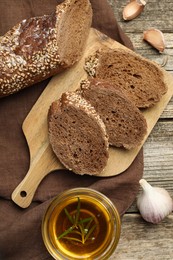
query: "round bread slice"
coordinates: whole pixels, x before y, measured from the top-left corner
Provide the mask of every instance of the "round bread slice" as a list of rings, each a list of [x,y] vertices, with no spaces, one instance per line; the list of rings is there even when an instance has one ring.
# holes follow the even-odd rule
[[[81,82],[81,89],[80,93],[86,100],[90,102],[102,119],[105,124],[109,139],[109,144],[118,147],[123,147],[127,149],[130,149],[140,145],[147,131],[147,126],[146,121],[143,115],[139,109],[121,92],[115,89],[113,85],[103,80],[91,79]]]
[[[108,156],[108,139],[104,123],[91,105],[77,93],[73,92],[67,92],[61,95],[63,96],[57,101],[53,102],[49,110],[48,122],[49,132],[49,137],[50,143],[54,152],[62,164],[68,169],[78,174],[82,174],[96,175],[102,172],[107,164]]]
[[[162,95],[166,93],[167,89],[163,79],[163,74],[161,70],[156,63],[150,61],[140,56],[135,53],[125,50],[121,49],[115,49],[113,50],[105,47],[105,48],[99,50],[93,55],[89,56],[86,60],[84,68],[88,72],[89,76],[104,79],[109,81],[113,83],[116,89],[121,89],[131,100],[138,108],[145,108],[150,107],[157,103],[161,99]]]

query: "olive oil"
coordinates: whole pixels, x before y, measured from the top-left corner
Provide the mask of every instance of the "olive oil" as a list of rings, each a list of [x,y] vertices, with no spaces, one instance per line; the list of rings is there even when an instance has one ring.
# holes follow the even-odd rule
[[[49,233],[53,244],[55,248],[59,250],[70,259],[77,256],[81,259],[90,258],[92,259],[105,250],[108,245],[109,245],[112,238],[112,233],[113,231],[111,221],[108,210],[106,208],[102,203],[93,198],[86,195],[80,195],[63,201],[63,203],[55,208],[49,220]],[[72,225],[69,220],[65,213],[66,208],[72,217],[76,214],[77,205],[79,196],[80,202],[80,209],[79,220],[83,219],[92,218],[92,224],[91,229],[93,226],[95,227],[93,231],[84,243],[77,241],[82,239],[81,238],[80,232],[74,233],[69,233],[67,238],[73,238],[76,240],[63,238],[58,239],[59,236],[65,231],[69,229]]]
[[[109,258],[117,246],[120,236],[121,225],[119,213],[111,201],[103,194],[92,189],[86,188],[76,188],[74,189],[70,189],[60,194],[51,202],[44,215],[42,225],[42,235],[45,246],[54,259],[59,260],[77,260],[81,259],[86,260],[105,260]]]

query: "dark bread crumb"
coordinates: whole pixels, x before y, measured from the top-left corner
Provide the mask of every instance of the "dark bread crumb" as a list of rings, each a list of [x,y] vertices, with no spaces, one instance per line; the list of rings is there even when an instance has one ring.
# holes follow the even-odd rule
[[[108,138],[106,132],[105,126],[93,107],[85,100],[81,96],[74,92],[67,92],[62,95],[60,100],[53,102],[50,108],[49,113],[48,121],[49,129],[49,137],[50,143],[54,152],[61,162],[66,168],[75,172],[79,174],[86,174],[95,175],[101,173],[105,167],[107,163],[108,157]]]
[[[167,89],[163,79],[163,74],[156,64],[134,53],[124,50],[120,49],[116,49],[112,50],[106,47],[99,50],[93,55],[89,56],[86,60],[85,65],[85,69],[91,77],[99,78],[104,79],[108,81],[113,83],[116,89],[121,89],[131,100],[137,107],[141,108],[145,108],[150,107],[157,103],[164,94],[166,93]]]
[[[100,116],[105,124],[107,132],[109,139],[109,144],[118,147],[122,147],[129,149],[133,148],[139,145],[142,141],[147,131],[147,126],[146,121],[140,110],[120,91],[115,89],[113,85],[109,83],[104,80],[98,79],[89,79],[81,82],[81,86],[80,94],[95,108],[97,112]]]

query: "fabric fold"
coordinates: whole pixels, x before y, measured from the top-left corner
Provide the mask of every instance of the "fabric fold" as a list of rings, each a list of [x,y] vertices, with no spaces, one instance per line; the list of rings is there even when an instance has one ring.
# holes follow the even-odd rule
[[[22,209],[15,204],[11,199],[11,194],[16,187],[22,180],[28,171],[30,162],[29,151],[25,137],[22,131],[22,124],[27,115],[48,83],[48,79],[13,95],[0,99],[0,152],[1,156],[0,165],[0,260],[45,260],[53,259],[47,251],[43,243],[41,235],[41,223],[43,215],[52,198],[64,190],[76,187],[89,187],[97,190],[108,196],[116,205],[121,215],[130,207],[135,198],[139,188],[139,179],[141,179],[143,172],[143,154],[142,149],[132,164],[125,172],[117,176],[106,178],[87,176],[80,176],[68,171],[55,171],[49,174],[41,183],[38,188],[31,204],[27,209]],[[49,0],[0,0],[0,7],[1,12],[0,19],[0,35],[2,35],[18,22],[28,17],[48,14],[54,11],[56,5],[63,1]],[[128,37],[125,35],[115,19],[112,9],[106,0],[91,0],[92,7],[94,13],[92,26],[117,41],[132,49],[132,44]]]

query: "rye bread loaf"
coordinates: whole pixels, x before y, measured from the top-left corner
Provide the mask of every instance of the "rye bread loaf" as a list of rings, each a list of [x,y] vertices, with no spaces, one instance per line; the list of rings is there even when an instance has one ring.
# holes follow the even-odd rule
[[[150,61],[131,51],[120,49],[115,49],[113,50],[106,47],[99,50],[94,54],[86,58],[85,66],[84,67],[85,69],[91,77],[99,78],[107,80],[113,83],[115,88],[120,89],[125,93],[138,108],[146,108],[152,106],[159,101],[162,96],[166,93],[167,89],[163,79],[163,74],[162,72],[155,63]]]
[[[82,174],[96,175],[102,172],[105,167],[107,163],[108,157],[108,138],[106,133],[105,126],[101,119],[92,106],[84,99],[78,94],[74,92],[65,92],[59,100],[53,102],[50,108],[48,116],[48,120],[49,136],[50,143],[54,152],[61,162],[66,168],[75,172],[75,173]]]
[[[113,85],[103,80],[95,79],[88,80],[81,81],[81,88],[80,93],[95,109],[100,116],[103,121],[105,125],[109,140],[109,144],[118,147],[123,147],[127,149],[130,149],[140,145],[147,131],[147,124],[145,119],[143,115],[139,109],[119,90],[115,89]]]
[[[89,0],[66,0],[56,7],[56,11],[50,15],[45,15],[41,17],[35,17],[28,19],[22,21],[6,33],[0,40],[0,97],[6,96],[47,78],[71,66],[79,60],[83,51],[92,21],[92,9]]]

